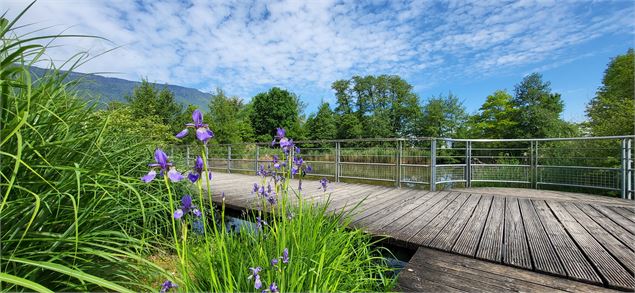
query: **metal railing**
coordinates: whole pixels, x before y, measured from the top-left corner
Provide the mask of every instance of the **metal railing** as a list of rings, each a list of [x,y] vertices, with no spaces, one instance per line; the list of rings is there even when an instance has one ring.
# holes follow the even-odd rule
[[[329,177],[333,181],[354,181],[375,182],[399,186],[422,186],[431,190],[456,186],[466,187],[479,186],[506,186],[539,189],[556,189],[589,193],[614,194],[627,199],[635,199],[634,136],[614,136],[606,137],[551,138],[547,139],[475,139],[419,138],[362,139],[295,142],[302,150],[301,156],[313,167],[313,173],[307,176]],[[273,155],[280,152],[268,143],[244,143],[228,145],[209,145],[209,160],[211,168],[216,171],[253,173],[262,165],[269,165]],[[187,146],[173,146],[187,165],[192,164],[194,156]]]

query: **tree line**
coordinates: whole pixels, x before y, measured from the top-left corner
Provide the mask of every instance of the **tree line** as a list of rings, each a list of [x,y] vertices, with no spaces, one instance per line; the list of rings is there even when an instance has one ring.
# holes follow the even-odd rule
[[[275,87],[256,95],[248,102],[239,97],[226,95],[220,88],[213,93],[207,109],[200,109],[206,113],[206,120],[217,135],[216,143],[262,142],[271,140],[277,127],[285,127],[290,138],[316,140],[361,138],[416,137],[489,138],[535,138],[552,137],[626,135],[635,133],[634,77],[633,68],[635,63],[633,49],[629,49],[626,53],[611,59],[604,73],[602,84],[586,108],[587,121],[580,123],[571,123],[560,118],[565,107],[560,94],[552,91],[550,82],[544,80],[541,74],[533,73],[525,77],[513,87],[513,91],[498,90],[489,95],[476,113],[468,113],[460,98],[451,93],[431,97],[423,102],[408,82],[396,75],[378,75],[358,76],[333,82],[331,86],[335,96],[335,103],[321,102],[315,113],[304,116],[305,105],[294,92]],[[127,104],[111,104],[108,111],[119,111],[121,120],[113,122],[117,127],[141,134],[148,130],[159,127],[176,131],[189,121],[193,106],[184,107],[175,101],[173,93],[166,89],[157,89],[150,83],[144,80],[127,99]],[[171,140],[168,136],[157,140]]]

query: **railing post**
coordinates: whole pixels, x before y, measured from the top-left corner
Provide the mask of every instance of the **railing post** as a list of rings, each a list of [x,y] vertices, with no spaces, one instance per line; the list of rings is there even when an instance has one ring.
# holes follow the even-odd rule
[[[627,153],[627,140],[622,138],[621,143],[621,189],[620,187],[621,193],[621,198],[626,199],[628,194],[627,185],[628,178]]]
[[[335,143],[335,180],[336,182],[340,182],[340,142],[338,141],[336,142]]]
[[[258,172],[259,162],[259,145],[256,144],[255,155],[255,171]]]
[[[231,173],[231,145],[228,145],[227,148],[227,173]]]
[[[435,192],[436,188],[436,139],[431,139],[431,143],[430,162],[430,190]]]
[[[397,171],[396,186],[401,188],[402,174],[401,162],[402,158],[403,152],[402,146],[403,148],[403,141],[400,139],[398,139],[397,142],[396,164]]]
[[[465,163],[466,164],[465,171],[466,186],[467,188],[471,187],[471,148],[472,144],[471,140],[466,142],[466,145],[465,156],[466,154]]]
[[[533,187],[534,189],[538,189],[539,177],[539,164],[538,160],[539,152],[539,142],[537,141],[533,141],[533,163],[532,167],[533,177]]]
[[[633,184],[635,183],[635,168],[632,155],[633,151],[633,138],[627,140],[627,172],[628,176],[627,183],[627,198],[632,200],[635,199],[635,188]]]

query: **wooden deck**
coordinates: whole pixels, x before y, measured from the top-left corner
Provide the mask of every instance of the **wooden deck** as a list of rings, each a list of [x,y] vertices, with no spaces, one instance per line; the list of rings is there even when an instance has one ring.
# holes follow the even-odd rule
[[[615,290],[603,288],[588,284],[511,267],[421,247],[417,251],[408,264],[400,274],[396,290],[402,292],[610,292]]]
[[[397,244],[412,247],[426,247],[451,253],[501,264],[510,269],[514,267],[549,275],[622,290],[633,291],[635,286],[635,211],[633,202],[619,199],[601,200],[594,196],[557,197],[546,192],[528,195],[508,188],[505,192],[477,193],[469,190],[428,192],[424,190],[402,189],[361,184],[331,183],[326,193],[319,190],[319,182],[306,180],[303,184],[303,197],[319,202],[325,202],[330,194],[329,211],[350,213],[354,218],[353,226],[378,236],[385,235]],[[226,194],[226,205],[238,209],[255,209],[259,203],[251,192],[253,183],[258,182],[258,177],[244,175],[216,173],[213,182],[214,201],[220,201],[221,191]]]

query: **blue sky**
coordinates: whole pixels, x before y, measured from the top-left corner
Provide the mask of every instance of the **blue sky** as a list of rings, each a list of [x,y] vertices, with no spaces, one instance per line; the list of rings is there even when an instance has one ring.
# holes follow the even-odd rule
[[[63,60],[78,50],[87,51],[97,57],[79,69],[83,72],[108,72],[112,76],[135,80],[146,77],[151,81],[181,85],[211,91],[218,87],[247,100],[252,96],[273,86],[283,87],[297,93],[308,105],[306,113],[313,112],[321,100],[335,101],[329,85],[335,80],[370,74],[398,74],[413,85],[423,101],[434,95],[452,93],[461,99],[469,112],[476,112],[488,94],[498,89],[513,91],[514,85],[531,72],[540,72],[556,92],[561,93],[565,104],[564,119],[582,122],[586,105],[600,84],[603,72],[611,58],[635,46],[635,1],[629,1],[355,1],[221,1],[126,1],[40,0],[24,18],[23,23],[35,23],[36,27],[51,27],[41,33],[66,31],[108,37],[108,42],[96,39],[60,40],[49,54],[53,60]],[[27,1],[5,0],[2,5],[14,16]],[[114,51],[99,55],[115,47]]]

